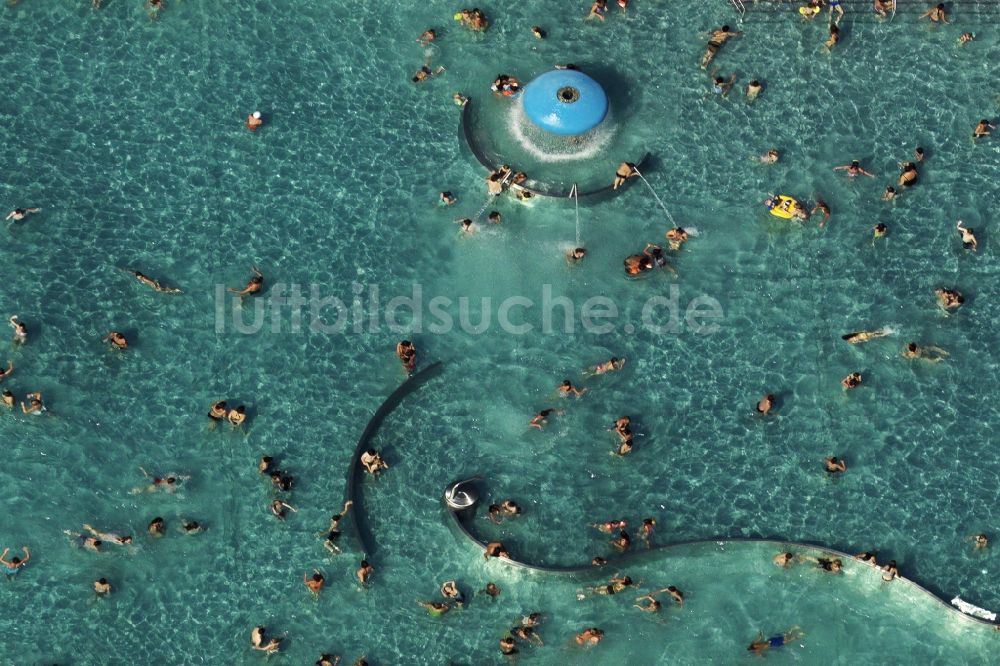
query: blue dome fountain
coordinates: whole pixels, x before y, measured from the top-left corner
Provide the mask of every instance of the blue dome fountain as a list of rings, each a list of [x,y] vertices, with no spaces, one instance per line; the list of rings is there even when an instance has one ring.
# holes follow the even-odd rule
[[[609,107],[608,97],[602,87],[591,77],[577,70],[555,70],[540,75],[526,85],[522,99],[524,113],[532,123],[551,133],[564,136],[573,136],[583,134],[597,127],[606,117]]]

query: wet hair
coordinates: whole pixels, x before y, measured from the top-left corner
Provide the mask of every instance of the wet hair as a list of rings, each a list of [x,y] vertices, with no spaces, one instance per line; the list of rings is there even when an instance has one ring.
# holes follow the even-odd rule
[[[175,484],[177,480],[175,477],[171,476],[165,479],[166,484]]]
[[[915,151],[917,153],[916,154],[920,155],[924,154],[924,149],[921,147],[917,147]]]
[[[721,29],[721,30],[725,32],[729,32],[730,30],[730,26],[728,25],[723,25]]]
[[[942,3],[940,3],[935,7],[940,10],[944,10],[945,9],[945,5]]]
[[[93,544],[95,548],[99,548],[102,544],[103,542],[100,540],[96,540],[96,538],[93,542]]]
[[[164,521],[162,517],[156,517],[151,521],[150,525],[153,525],[162,524]]]
[[[239,414],[244,414],[246,410],[245,405],[241,405],[237,407],[235,411]]]
[[[621,582],[625,585],[631,585],[633,581],[628,575],[624,576]]]
[[[20,558],[15,556],[15,557],[12,558],[12,563],[16,565],[20,563]]]
[[[570,380],[568,379],[564,379],[562,382],[562,386],[567,387],[572,386],[572,384]]]
[[[830,34],[833,35],[839,35],[840,29],[839,31],[839,26],[834,23],[830,25]]]
[[[2,395],[6,397],[7,396],[13,396],[12,392],[8,389],[5,389]]]
[[[322,581],[323,579],[323,575],[317,572],[313,574],[312,579],[313,581],[318,582]]]
[[[982,124],[988,124],[988,120],[987,119],[983,119],[979,122]]]
[[[378,455],[376,450],[374,449],[367,449],[365,452],[366,455],[372,456],[376,456]]]
[[[916,343],[910,341],[907,345],[907,350],[911,352],[915,352],[917,351],[917,347]]]
[[[718,76],[714,78],[714,83],[719,84],[720,84],[724,83],[724,79],[722,77],[718,77]]]
[[[852,160],[850,166],[856,168],[860,167],[860,162],[857,160]]]
[[[767,394],[764,398],[770,401],[774,401],[775,400],[775,396],[772,394]]]
[[[127,535],[123,537],[122,537],[120,541],[123,544],[130,544],[133,542],[133,538],[131,535]]]
[[[552,413],[553,409],[546,409],[539,412],[539,415],[544,417],[551,413]]]
[[[591,566],[603,566],[607,561],[603,557],[597,556],[591,559]]]
[[[107,579],[102,577],[97,582],[102,585],[107,585],[108,582]]]
[[[751,86],[759,86],[761,85],[759,81],[756,79],[752,79],[749,84]]]
[[[371,566],[369,562],[365,559],[363,559],[360,564],[361,567],[369,567]]]

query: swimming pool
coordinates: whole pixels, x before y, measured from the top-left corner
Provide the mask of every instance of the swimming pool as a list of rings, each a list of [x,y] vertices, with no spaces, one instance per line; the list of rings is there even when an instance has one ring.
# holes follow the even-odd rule
[[[528,663],[733,663],[755,636],[802,626],[806,637],[767,658],[813,663],[983,663],[996,648],[996,636],[902,585],[882,585],[853,563],[836,579],[805,566],[777,569],[769,545],[706,545],[644,562],[626,571],[646,588],[678,585],[687,603],[651,617],[630,607],[634,596],[577,600],[577,591],[598,581],[528,573],[491,562],[453,532],[439,498],[447,482],[478,473],[487,479],[488,499],[514,497],[526,514],[497,528],[482,519],[475,528],[530,561],[572,564],[611,550],[590,522],[656,516],[658,543],[729,536],[816,542],[850,552],[872,549],[933,592],[1000,609],[993,550],[973,551],[965,536],[994,530],[999,455],[988,442],[1000,386],[991,212],[997,205],[997,143],[969,140],[976,121],[996,115],[997,38],[985,32],[961,49],[955,39],[990,18],[956,2],[953,26],[929,29],[909,10],[882,24],[850,2],[837,52],[824,53],[825,23],[801,24],[795,12],[752,14],[714,63],[739,77],[737,91],[721,101],[698,66],[707,30],[737,19],[722,0],[686,9],[640,1],[601,25],[581,21],[588,8],[547,0],[520,6],[480,5],[495,24],[481,37],[458,29],[452,4],[261,2],[250,8],[171,2],[156,22],[137,4],[108,0],[100,11],[35,0],[0,8],[19,40],[1,54],[0,157],[4,206],[42,206],[43,212],[6,229],[4,309],[29,323],[29,344],[8,349],[16,371],[4,384],[17,394],[42,390],[51,416],[0,418],[7,446],[2,547],[31,546],[33,562],[0,588],[5,609],[0,656],[15,663],[255,663],[248,639],[255,623],[289,636],[283,660],[307,664],[325,650],[382,663],[502,663],[496,641],[524,612],[542,610],[544,647],[521,651]],[[645,174],[677,222],[700,232],[674,260],[679,275],[625,281],[620,262],[672,226],[642,181],[612,199],[580,203],[580,234],[589,256],[570,268],[561,255],[576,242],[575,208],[568,201],[496,202],[504,222],[461,240],[453,219],[474,214],[486,201],[481,168],[460,144],[454,91],[484,100],[498,71],[528,79],[563,61],[620,81],[630,143],[654,154]],[[376,574],[369,590],[352,582],[360,556],[346,533],[345,554],[331,559],[317,536],[340,507],[353,447],[374,409],[405,379],[392,349],[403,336],[415,340],[423,364],[440,359],[445,369],[389,415],[373,442],[392,466],[386,476],[360,485]],[[253,263],[266,274],[269,294],[296,285],[307,300],[297,332],[292,305],[269,306],[261,331],[242,334],[217,286],[242,287]],[[655,332],[641,321],[650,296],[673,297],[682,309],[701,296],[717,300],[723,314],[712,334]],[[403,333],[384,324],[387,303],[417,286],[426,307],[435,295],[452,299],[450,332],[416,331],[407,307],[398,308]],[[770,191],[829,202],[835,214],[824,230],[767,217],[761,203]],[[504,592],[435,620],[415,605],[452,577],[470,594],[492,579]],[[273,491],[254,465],[267,452],[296,477],[292,515],[281,524],[266,510]],[[315,313],[332,320],[331,296],[350,304],[355,296],[384,322],[335,334],[309,329]],[[138,546],[93,555],[71,546],[62,532],[85,524],[137,535]],[[918,144],[928,151],[920,185],[891,204],[879,198]],[[246,434],[208,429],[204,413],[217,398],[250,408]],[[593,296],[609,297],[619,310],[610,333],[583,330],[581,306]],[[441,32],[431,60],[448,71],[416,87],[409,80],[425,56],[414,38],[431,25]],[[145,482],[139,469],[192,475],[176,495],[129,492]],[[607,426],[629,413],[639,436],[631,457],[614,458]],[[948,362],[925,366],[903,360],[898,351],[910,339],[950,350]],[[542,333],[545,298],[572,300],[574,331],[566,334],[558,306],[551,333]],[[930,292],[939,285],[963,290],[968,303],[952,316],[941,315]],[[535,329],[518,335],[500,329],[498,306],[511,296],[531,299],[508,314]],[[471,299],[470,330],[486,297],[493,322],[482,334],[462,330],[459,297]],[[147,290],[118,268],[137,269],[185,291],[176,297]],[[629,359],[622,373],[582,381],[582,369],[614,355]],[[886,325],[897,335],[851,347],[839,335]],[[582,656],[571,637],[586,626],[602,627],[607,639]],[[953,229],[959,217],[978,231],[980,252],[963,252]],[[532,415],[550,405],[566,409],[543,433],[526,427]],[[314,601],[300,581],[314,567],[325,571],[329,587]],[[767,390],[780,398],[775,418],[756,419],[752,405]],[[557,401],[554,388],[566,377],[590,390],[579,400]],[[858,159],[878,178],[849,180],[831,168]],[[113,353],[99,341],[112,328],[133,340],[127,353]],[[849,473],[833,481],[821,472],[826,455],[844,456]],[[753,76],[765,82],[764,94],[751,106],[737,92]],[[153,541],[142,530],[155,515],[166,518],[169,535]],[[245,115],[259,108],[269,122],[256,134],[243,129]],[[866,385],[845,395],[838,381],[857,369]],[[117,590],[96,600],[90,583],[105,575]],[[206,524],[202,535],[177,533],[182,517]],[[776,166],[750,160],[773,146],[784,155]],[[888,223],[890,236],[872,245],[871,226]],[[454,207],[436,206],[441,189],[459,196]],[[238,311],[250,329],[257,298]],[[549,39],[536,41],[530,26],[545,26]]]

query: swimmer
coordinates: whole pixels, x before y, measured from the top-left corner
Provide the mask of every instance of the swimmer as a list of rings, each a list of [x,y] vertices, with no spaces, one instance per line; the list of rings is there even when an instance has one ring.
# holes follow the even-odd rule
[[[676,228],[668,230],[665,234],[670,250],[675,251],[679,251],[685,242],[689,241],[689,235],[687,231],[680,227],[676,227]]]
[[[669,265],[661,247],[651,243],[647,243],[643,251],[643,255],[650,258],[657,267],[663,268],[675,273],[677,272],[673,267]]]
[[[41,208],[19,208],[12,211],[6,216],[5,220],[22,221],[30,214],[41,212]]]
[[[631,422],[629,415],[625,415],[616,420],[612,428],[609,428],[609,431],[615,431],[620,437],[625,438],[631,436],[630,424]]]
[[[6,378],[13,372],[14,368],[12,362],[8,359],[8,366],[6,370],[0,368],[0,381]]]
[[[883,328],[873,330],[871,331],[862,331],[849,333],[841,336],[843,340],[844,340],[851,344],[858,344],[866,342],[870,340],[887,336],[893,333],[892,329]]]
[[[457,606],[463,606],[465,600],[464,595],[459,588],[455,580],[449,580],[442,584],[440,588],[441,594],[447,599],[455,602]]]
[[[258,472],[261,474],[270,474],[275,468],[276,463],[274,458],[267,455],[262,455],[258,463]],[[225,404],[222,402],[222,412],[225,413]]]
[[[622,457],[631,453],[633,446],[633,436],[629,434],[623,436],[622,440],[617,450],[613,451],[613,454]]]
[[[547,34],[545,30],[538,26],[534,26],[531,28],[531,32],[537,39],[541,40],[546,38]]]
[[[362,559],[358,568],[355,573],[361,585],[366,585],[375,571],[374,567],[366,560]]]
[[[231,410],[227,413],[227,419],[234,428],[242,426],[247,418],[246,413],[246,409],[244,405],[239,405],[239,406]]]
[[[161,517],[155,517],[147,527],[147,532],[157,538],[164,536],[166,532],[166,527],[164,519]]]
[[[825,471],[831,474],[836,474],[846,472],[847,467],[845,461],[836,457],[829,457],[824,460]]]
[[[149,15],[151,19],[157,18],[160,12],[164,7],[162,0],[147,0],[147,8],[149,11]]]
[[[566,255],[567,262],[571,264],[577,264],[585,258],[586,254],[586,248],[579,247],[575,248]]]
[[[544,645],[542,639],[533,626],[526,626],[522,625],[511,629],[511,635],[514,637],[523,641],[532,643],[533,645],[540,646]]]
[[[902,352],[903,357],[909,359],[920,359],[932,363],[937,363],[942,361],[950,354],[945,350],[936,346],[919,346],[914,342],[909,342],[904,348]]]
[[[844,10],[842,6],[842,0],[829,0],[829,15],[831,24],[839,24],[839,21],[844,17]],[[835,20],[833,16],[835,9],[838,15]]]
[[[714,58],[725,42],[734,37],[742,35],[739,31],[735,32],[731,31],[729,25],[724,25],[719,29],[715,30],[710,33],[706,51],[701,61],[701,68],[705,69]]]
[[[501,594],[501,589],[494,582],[488,582],[482,591],[481,589],[477,594],[485,594],[489,596],[494,599]]]
[[[23,400],[20,404],[23,414],[29,414],[40,415],[46,408],[42,401],[42,396],[41,392],[26,393],[26,399],[29,401],[27,406]]]
[[[818,199],[810,214],[814,214],[818,211],[823,214],[823,218],[818,227],[824,227],[829,220],[831,215],[830,209],[828,205],[825,201]]]
[[[624,266],[627,275],[633,276],[638,275],[654,268],[654,263],[651,257],[644,255],[631,255],[624,260]]]
[[[449,206],[454,204],[457,202],[457,198],[449,191],[443,191],[439,193],[439,204]]]
[[[488,215],[487,219],[489,223],[494,224],[500,224],[502,219],[501,213],[497,211],[491,211]]]
[[[344,504],[340,513],[334,514],[331,519],[330,524],[325,537],[324,546],[333,553],[336,554],[341,551],[334,543],[340,536],[339,524],[353,504],[353,500],[347,500]]]
[[[469,218],[463,218],[455,220],[460,227],[460,233],[464,236],[469,236],[475,233],[476,228],[473,223],[473,220]]]
[[[624,366],[626,362],[626,358],[620,358],[612,357],[610,360],[596,365],[584,370],[584,376],[591,376],[602,375],[607,373],[621,370]]]
[[[484,550],[484,559],[488,560],[491,558],[502,558],[509,559],[510,555],[501,542],[495,541],[487,544]]]
[[[604,631],[596,627],[592,627],[584,630],[575,636],[575,640],[578,645],[595,645],[603,639],[604,635]]]
[[[810,21],[816,18],[821,13],[823,5],[821,0],[809,0],[807,5],[800,7],[798,11],[803,20]]]
[[[861,385],[862,381],[862,377],[861,373],[853,372],[843,379],[841,383],[845,390],[853,389]]]
[[[341,660],[341,657],[328,654],[329,653],[323,653],[315,663],[314,666],[338,666]]]
[[[396,347],[396,352],[397,356],[401,362],[405,371],[410,375],[414,370],[417,362],[415,345],[409,340],[401,340]]]
[[[964,296],[956,290],[940,288],[934,290],[939,306],[945,310],[953,310],[959,308],[964,302]]]
[[[919,16],[918,18],[929,18],[931,22],[936,23],[940,22],[944,24],[948,24],[945,7],[943,3],[938,4]]]
[[[128,348],[128,341],[122,333],[118,331],[110,331],[102,340],[102,342],[109,342],[116,349],[123,350]]]
[[[925,152],[923,148],[918,146],[915,150],[915,160],[918,162],[922,162],[925,156]]]
[[[462,10],[460,18],[461,22],[472,31],[477,32],[481,32],[487,29],[489,24],[484,13],[477,8],[470,10]]]
[[[413,83],[417,83],[425,81],[446,71],[444,66],[439,66],[436,70],[432,70],[426,64],[416,71],[411,80]]]
[[[974,34],[970,32],[965,32],[959,37],[958,42],[959,46],[962,46],[970,42],[975,40]]]
[[[104,596],[108,595],[112,591],[112,587],[106,578],[102,577],[93,583],[93,588],[96,594],[100,596]]]
[[[283,639],[282,637],[273,637],[267,642],[265,636],[266,628],[263,626],[256,626],[251,633],[251,646],[256,650],[265,652],[269,654],[276,652],[280,649],[280,644]]]
[[[825,558],[817,558],[806,556],[803,559],[814,561],[819,569],[827,573],[831,573],[836,574],[841,572],[842,568],[842,561],[838,558],[833,559]]]
[[[6,559],[10,549],[5,547],[0,556],[0,563],[3,567],[3,573],[9,577],[15,575],[29,563],[31,556],[30,550],[27,546],[23,546],[22,549],[24,555],[23,559],[15,556],[8,560]]]
[[[762,84],[756,79],[752,79],[749,83],[745,90],[746,98],[751,102],[755,100],[763,89]]]
[[[601,595],[615,595],[628,587],[633,585],[633,581],[629,576],[619,577],[617,575],[611,578],[608,584],[603,584],[589,589],[590,593]]]
[[[436,33],[434,29],[428,29],[423,32],[416,40],[420,45],[425,47],[427,46],[436,39]]]
[[[282,491],[288,492],[292,490],[294,483],[294,477],[279,470],[276,470],[269,475],[273,486]]]
[[[623,529],[620,529],[617,537],[610,542],[613,547],[620,552],[625,552],[630,546],[631,540],[627,532]]]
[[[800,639],[805,634],[797,627],[792,627],[787,632],[765,639],[763,632],[760,632],[757,637],[749,646],[747,650],[759,656],[763,656],[763,653],[772,648],[778,648],[783,647],[786,643],[790,643]]]
[[[551,408],[542,410],[531,419],[529,426],[542,430],[544,426],[548,424],[548,418],[550,414],[561,415],[563,412]]]
[[[606,0],[595,0],[592,5],[588,14],[585,18],[585,20],[596,18],[602,21],[606,20],[604,15],[607,10],[607,5]]]
[[[591,527],[610,535],[613,531],[622,529],[626,527],[626,520],[612,520],[610,521],[606,521],[602,523],[591,524]]]
[[[829,51],[840,42],[840,31],[837,23],[831,23],[829,26],[829,39],[823,44]],[[831,2],[835,2],[837,0],[831,0]]]
[[[988,537],[984,534],[978,534],[967,537],[967,539],[973,542],[975,550],[986,549],[989,545],[989,541]]]
[[[500,508],[503,514],[507,516],[516,516],[522,514],[522,509],[514,500],[506,499],[501,503]]]
[[[771,149],[766,153],[755,158],[761,163],[764,164],[773,164],[778,162],[780,158],[780,153],[775,149]]]
[[[886,236],[888,232],[888,228],[886,224],[882,223],[877,223],[873,228],[873,246],[875,240]]]
[[[895,578],[899,577],[898,568],[895,560],[891,560],[888,564],[882,567],[883,574],[881,579],[885,582],[890,582]]]
[[[68,536],[82,548],[94,552],[102,552],[101,549],[103,542],[95,537],[82,534],[76,534],[70,531],[66,530],[63,533]]]
[[[383,471],[389,469],[389,466],[377,451],[373,449],[368,449],[361,455],[360,460],[361,464],[369,474],[378,475]]]
[[[503,165],[496,170],[491,172],[486,178],[488,191],[490,195],[496,196],[502,193],[507,184],[507,181],[513,177],[513,169],[508,165]]]
[[[736,77],[734,73],[727,82],[723,77],[713,74],[711,93],[715,94],[719,94],[726,98],[735,83]]]
[[[417,600],[416,603],[427,610],[431,616],[438,617],[443,615],[451,610],[451,605],[443,602],[430,602]]]
[[[566,397],[572,395],[579,397],[586,393],[587,389],[580,390],[573,386],[573,385],[569,379],[564,379],[558,388],[559,395]]]
[[[765,416],[769,414],[774,407],[775,403],[775,396],[772,394],[767,394],[759,400],[755,408],[758,413]]]
[[[900,163],[901,173],[898,180],[898,185],[905,187],[911,187],[916,184],[919,178],[919,173],[913,163],[910,162]]]
[[[216,401],[211,407],[207,415],[214,423],[223,420],[228,412],[226,401]]]
[[[607,565],[607,561],[604,557],[595,556],[591,561],[591,567],[601,567]]]
[[[21,344],[25,343],[27,340],[27,325],[18,320],[18,315],[14,314],[9,319],[9,324],[14,330],[14,342]]]
[[[255,266],[251,266],[253,275],[246,285],[241,291],[233,288],[229,288],[228,291],[236,294],[242,297],[260,292],[262,290],[264,282],[264,274]]]
[[[858,554],[854,556],[854,558],[864,563],[878,567],[877,562],[878,550],[874,551],[866,551]]]
[[[0,397],[2,400],[3,405],[10,409],[14,408],[15,402],[15,398],[13,394],[10,390],[5,389]]]
[[[655,518],[645,518],[640,527],[640,536],[643,540],[647,548],[649,548],[651,544],[651,538],[653,534],[656,523]]]
[[[858,160],[853,160],[849,165],[837,166],[832,169],[835,171],[845,171],[849,177],[854,177],[860,174],[870,177],[874,177],[873,173],[869,172],[862,168]]]
[[[499,643],[501,654],[505,656],[513,656],[519,654],[513,637],[508,635],[502,638]]]
[[[120,535],[113,533],[99,531],[88,524],[84,524],[83,528],[93,536],[103,541],[113,543],[119,545],[133,545],[133,537],[130,535]]]
[[[287,514],[286,509],[291,511],[297,514],[297,509],[291,505],[279,499],[274,499],[270,504],[270,509],[273,515],[280,520],[284,520]]]
[[[196,534],[203,531],[203,526],[196,521],[189,521],[183,518],[181,521],[180,531],[185,534]]]
[[[624,184],[628,179],[640,175],[635,164],[628,162],[623,162],[617,167],[613,183],[613,189],[616,190]]]
[[[881,18],[886,18],[891,8],[891,3],[895,0],[874,0],[874,13]]]
[[[796,556],[790,552],[783,552],[776,555],[772,558],[772,562],[777,566],[783,568],[787,568],[796,562],[797,560]]]
[[[159,292],[174,294],[182,293],[181,289],[164,286],[156,280],[149,277],[138,271],[122,269],[134,276],[139,282]]]
[[[496,524],[500,524],[501,520],[502,513],[499,505],[495,504],[492,504],[488,506],[487,519]]]
[[[261,127],[264,123],[261,112],[259,111],[255,111],[247,117],[245,124],[246,128],[251,131],[255,131]]]
[[[964,248],[974,251],[977,251],[977,240],[973,229],[964,227],[962,222],[960,219],[957,223],[956,227],[960,235],[962,243]]]
[[[891,186],[887,186],[883,194],[882,199],[884,201],[889,201],[894,200],[897,194],[895,188]]]
[[[325,582],[325,578],[319,570],[314,570],[314,572],[310,577],[307,572],[303,577],[303,582],[313,595],[318,595],[324,586]]]

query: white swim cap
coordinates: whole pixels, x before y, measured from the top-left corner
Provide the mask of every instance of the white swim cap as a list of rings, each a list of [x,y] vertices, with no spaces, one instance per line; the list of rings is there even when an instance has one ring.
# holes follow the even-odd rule
[[[257,111],[255,111],[254,113],[253,111],[252,117],[256,119],[260,119],[261,117],[261,112]]]

